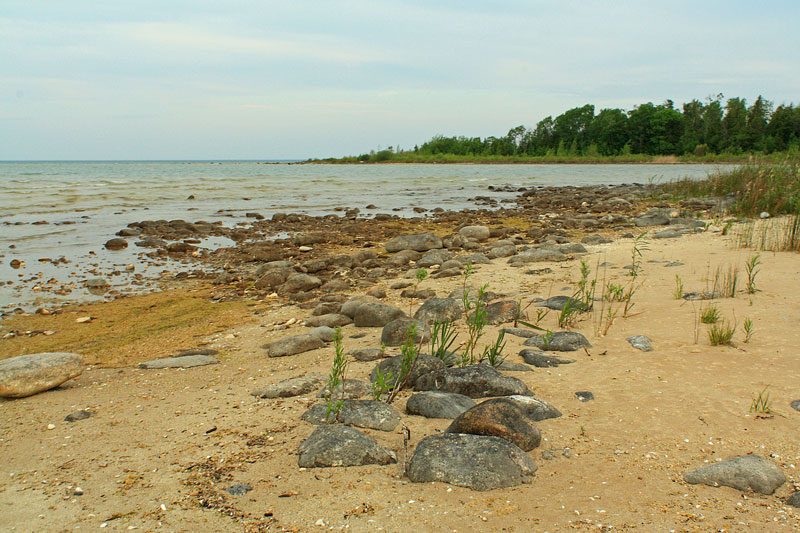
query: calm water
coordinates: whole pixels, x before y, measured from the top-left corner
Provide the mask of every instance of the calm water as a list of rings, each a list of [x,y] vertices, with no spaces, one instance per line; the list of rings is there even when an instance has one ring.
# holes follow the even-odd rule
[[[277,211],[329,214],[338,206],[363,208],[372,203],[379,208],[368,213],[390,212],[410,216],[414,207],[460,209],[472,206],[467,200],[477,195],[487,195],[488,185],[589,185],[665,181],[683,177],[700,178],[723,167],[712,165],[304,165],[247,162],[0,162],[0,282],[24,280],[40,275],[59,277],[65,268],[38,263],[37,258],[65,256],[73,261],[71,269],[88,278],[90,264],[115,268],[134,261],[139,250],[132,246],[124,251],[111,253],[102,249],[102,243],[130,222],[148,219],[222,220],[227,226],[245,220],[244,213],[255,211],[268,217]],[[0,286],[0,308],[31,300],[20,283]],[[25,261],[26,267],[14,270],[8,265],[15,258]],[[494,197],[514,197],[513,193],[490,193]],[[226,243],[209,242],[210,247]],[[48,224],[32,224],[43,220]]]

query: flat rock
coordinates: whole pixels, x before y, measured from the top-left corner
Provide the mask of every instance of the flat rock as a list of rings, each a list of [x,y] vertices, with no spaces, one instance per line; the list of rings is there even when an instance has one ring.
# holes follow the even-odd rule
[[[336,313],[329,313],[308,318],[305,322],[307,327],[315,327],[324,326],[333,328],[340,327],[351,324],[354,321],[348,316]]]
[[[505,397],[507,400],[514,403],[525,413],[527,417],[533,421],[539,421],[552,418],[557,418],[563,415],[558,409],[544,401],[531,396],[515,395]]]
[[[432,324],[436,322],[453,321],[457,320],[464,315],[464,305],[460,300],[453,298],[434,298],[425,302],[414,314],[414,318]]]
[[[462,394],[472,398],[477,398],[514,395],[514,394],[525,395],[529,393],[527,386],[520,380],[516,378],[504,376],[491,366],[483,364],[478,364],[455,368],[446,368],[423,375],[416,381],[415,390],[435,390]]]
[[[651,343],[651,339],[645,336],[639,335],[635,336],[631,336],[626,339],[633,347],[641,351],[649,352],[653,350]]]
[[[429,355],[419,354],[413,367],[406,381],[405,388],[413,388],[418,379],[424,375],[447,367],[441,359]],[[377,372],[379,368],[385,379],[391,372],[391,377],[390,382],[394,382],[400,374],[403,356],[399,355],[382,360],[372,371],[369,378],[374,382],[377,377]]]
[[[351,427],[339,424],[325,424],[316,428],[309,438],[304,441],[298,448],[298,466],[306,468],[323,467],[354,466],[370,464],[386,465],[396,463],[397,459],[394,452],[378,445],[375,439]]]
[[[537,334],[535,330],[524,328],[507,327],[502,329],[508,334],[519,337],[525,338],[529,338]]]
[[[553,354],[543,352],[539,350],[527,349],[522,349],[519,354],[523,359],[528,364],[538,368],[543,368],[556,367],[565,364],[570,364],[575,362],[575,360],[563,358]]]
[[[726,486],[742,491],[751,490],[758,493],[770,495],[786,481],[784,474],[774,463],[762,457],[754,455],[743,455],[724,461],[707,465],[686,473],[683,479],[690,484],[703,484],[711,486]]]
[[[520,265],[538,262],[550,261],[555,262],[564,261],[568,259],[568,256],[558,250],[552,249],[533,249],[513,256],[509,259],[508,264],[513,265]]]
[[[381,327],[398,318],[406,317],[405,313],[397,307],[378,302],[369,302],[359,305],[355,311],[353,318],[356,327]]]
[[[542,301],[537,304],[537,307],[545,307],[554,310],[561,311],[568,302],[577,309],[584,309],[586,306],[580,301],[568,296],[554,296]]]
[[[528,365],[517,363],[505,359],[495,367],[499,370],[511,372],[532,372],[533,368]]]
[[[394,238],[389,241],[385,245],[387,252],[392,253],[404,250],[411,250],[419,252],[424,252],[428,250],[441,248],[443,247],[442,240],[438,237],[429,233],[419,234],[400,236]]]
[[[387,346],[402,346],[406,341],[409,328],[413,322],[416,326],[415,343],[425,343],[429,341],[431,337],[431,328],[425,321],[403,317],[393,320],[384,326],[381,333],[381,343]]]
[[[584,347],[591,347],[591,345],[584,335],[576,332],[562,331],[552,333],[545,344],[545,335],[534,335],[523,343],[527,346],[535,346],[544,350],[568,352],[578,350]]]
[[[421,416],[429,418],[435,418],[454,419],[465,411],[476,405],[475,401],[467,396],[461,394],[438,391],[424,391],[413,394],[408,400],[406,404],[406,411],[408,414]]]
[[[504,398],[495,398],[483,402],[464,412],[455,419],[445,431],[447,433],[458,433],[501,437],[512,442],[525,451],[529,451],[537,447],[541,441],[541,432],[533,423],[516,403],[509,401]]]
[[[326,346],[324,342],[316,336],[309,334],[300,334],[283,338],[272,342],[266,345],[267,353],[269,357],[280,357],[294,355]]]
[[[19,398],[28,396],[57,387],[68,380],[76,377],[83,372],[83,357],[77,354],[62,352],[46,352],[41,353],[21,355],[0,361],[0,397]]]
[[[251,395],[261,398],[279,398],[292,397],[310,393],[320,388],[324,382],[325,378],[320,375],[311,374],[311,375],[295,377],[276,383],[267,386],[251,393]]]
[[[219,360],[214,357],[207,355],[188,355],[185,356],[165,358],[143,362],[136,365],[141,369],[155,369],[178,368],[190,368],[214,364],[218,364]]]
[[[370,384],[359,380],[351,379],[345,379],[344,384],[338,385],[334,391],[334,397],[337,399],[358,399],[371,394],[372,392],[372,388]],[[330,394],[327,384],[316,397],[323,398],[328,398]],[[342,395],[342,389],[344,385],[344,392]]]
[[[442,482],[475,490],[483,491],[516,486],[525,483],[530,483],[538,467],[528,454],[512,443],[500,437],[446,433],[425,437],[417,446],[409,463],[408,476],[412,482]]]
[[[664,215],[659,214],[657,215],[648,215],[640,217],[633,219],[634,224],[638,227],[648,227],[660,225],[665,225],[669,224],[670,218]]]
[[[64,419],[64,421],[69,422],[74,422],[87,419],[91,417],[94,413],[88,410],[80,410],[69,414]]]
[[[357,361],[365,362],[374,361],[385,357],[385,353],[382,349],[378,348],[367,348],[363,349],[358,349],[350,351],[345,355],[348,355]]]
[[[683,233],[673,229],[664,230],[654,233],[652,236],[653,239],[658,239],[677,238],[682,237]]]
[[[452,257],[453,253],[447,250],[441,249],[433,249],[424,253],[416,262],[416,268],[428,268],[437,265],[441,265]]]
[[[384,402],[376,400],[357,400],[347,399],[342,402],[342,406],[338,416],[333,412],[328,416],[328,403],[317,404],[303,414],[301,419],[312,424],[320,424],[337,422],[345,425],[385,431],[393,431],[400,422],[400,414],[395,408]]]

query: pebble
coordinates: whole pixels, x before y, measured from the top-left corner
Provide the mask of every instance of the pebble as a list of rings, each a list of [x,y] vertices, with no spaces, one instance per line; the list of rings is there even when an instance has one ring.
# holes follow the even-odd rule
[[[56,426],[55,425],[51,423],[52,424],[48,424],[47,428],[48,430],[52,430],[56,428]]]
[[[84,316],[86,317],[80,317],[75,320],[76,323],[87,323],[93,320],[93,317],[89,316]]]

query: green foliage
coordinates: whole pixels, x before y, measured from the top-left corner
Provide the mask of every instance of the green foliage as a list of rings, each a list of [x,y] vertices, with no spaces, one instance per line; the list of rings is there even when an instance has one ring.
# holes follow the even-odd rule
[[[673,299],[681,299],[684,294],[684,288],[681,277],[676,274],[675,277],[675,288],[673,292]]]
[[[746,291],[749,294],[754,294],[756,291],[755,279],[759,271],[758,266],[760,263],[760,253],[750,257],[746,263],[745,267],[747,276]]]
[[[753,321],[749,318],[745,318],[743,324],[743,328],[745,332],[745,336],[744,343],[748,343],[752,338],[754,334],[754,326]]]
[[[768,385],[755,397],[751,403],[750,410],[751,413],[762,414],[767,414],[771,413],[771,401],[769,395],[766,391],[767,391]]]
[[[451,320],[441,322],[434,322],[432,330],[431,345],[431,355],[440,359],[449,366],[452,362],[454,356],[451,350],[451,348],[455,341],[457,336],[457,331]]]
[[[465,310],[468,337],[461,358],[461,366],[473,365],[476,362],[475,351],[477,344],[483,333],[483,329],[488,324],[487,314],[485,307],[485,293],[488,283],[479,288],[477,296],[473,305],[469,298],[469,289],[464,289],[462,302]]]
[[[405,341],[401,349],[401,366],[399,374],[395,377],[390,370],[385,375],[381,372],[379,366],[376,372],[376,378],[372,384],[373,397],[377,400],[383,400],[390,404],[393,402],[397,395],[407,383],[408,378],[417,362],[420,346],[416,344],[415,340],[418,332],[416,323],[412,322],[406,331]]]
[[[726,321],[719,322],[712,324],[708,331],[709,340],[712,346],[724,345],[728,345],[732,344],[732,340],[736,327],[735,325],[731,325]]]
[[[485,346],[481,360],[485,360],[493,367],[497,367],[504,361],[505,357],[502,357],[502,353],[505,347],[504,334],[505,336],[505,330],[500,330],[494,344]]]
[[[706,324],[714,324],[718,322],[721,318],[721,314],[718,308],[714,304],[704,308],[701,307],[700,314],[700,319],[701,323]]]
[[[328,387],[329,396],[327,401],[326,422],[329,421],[331,414],[337,419],[342,407],[345,393],[345,389],[344,385],[347,366],[347,360],[343,349],[341,328],[337,327],[334,336],[334,349],[335,353],[329,376]],[[341,384],[341,397],[338,399],[334,398],[335,391]]]

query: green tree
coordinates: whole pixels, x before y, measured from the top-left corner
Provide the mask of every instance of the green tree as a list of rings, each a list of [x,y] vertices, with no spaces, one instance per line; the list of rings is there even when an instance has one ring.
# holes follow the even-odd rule
[[[729,98],[725,107],[725,114],[722,120],[724,142],[723,147],[724,150],[732,153],[739,153],[747,148],[747,112],[745,99],[739,98]]]
[[[772,111],[772,103],[764,99],[759,95],[756,100],[750,107],[747,112],[747,122],[746,124],[747,142],[749,150],[762,151],[765,149],[765,141],[767,125]]]
[[[628,140],[627,127],[627,123],[628,117],[622,109],[602,109],[591,123],[588,129],[588,142],[597,146],[599,153],[605,156],[620,154],[625,144]]]

